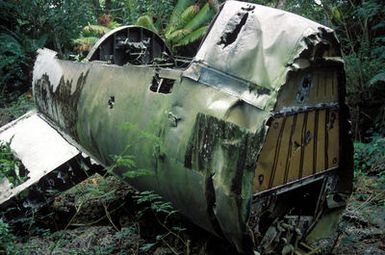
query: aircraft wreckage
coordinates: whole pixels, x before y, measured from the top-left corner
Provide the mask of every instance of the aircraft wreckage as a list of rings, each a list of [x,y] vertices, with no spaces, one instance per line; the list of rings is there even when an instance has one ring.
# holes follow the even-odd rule
[[[305,243],[315,244],[333,236],[338,220],[352,189],[352,146],[345,95],[344,67],[338,40],[331,29],[291,13],[248,3],[229,1],[222,6],[195,56],[188,62],[175,58],[160,37],[148,30],[137,26],[126,26],[115,29],[100,39],[83,62],[74,62],[57,59],[55,52],[45,49],[39,50],[33,73],[33,89],[37,110],[29,113],[0,129],[0,140],[7,142],[28,171],[28,180],[14,188],[7,180],[2,180],[0,199],[2,214],[5,219],[33,210],[52,199],[52,190],[64,190],[83,180],[96,169],[114,165],[114,155],[134,157],[137,169],[148,169],[152,174],[131,178],[127,178],[127,167],[121,166],[114,169],[113,173],[139,190],[153,190],[160,194],[193,222],[212,233],[228,240],[241,252],[250,253],[257,251],[263,254],[290,254],[294,251],[304,250]]]

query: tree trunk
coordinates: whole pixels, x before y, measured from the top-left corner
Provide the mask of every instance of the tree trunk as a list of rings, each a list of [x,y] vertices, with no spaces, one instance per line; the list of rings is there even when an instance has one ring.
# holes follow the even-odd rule
[[[63,52],[62,50],[60,41],[56,33],[55,33],[53,37],[55,38],[53,38],[54,40],[54,44],[55,50],[58,54],[58,57],[61,58],[63,57]]]

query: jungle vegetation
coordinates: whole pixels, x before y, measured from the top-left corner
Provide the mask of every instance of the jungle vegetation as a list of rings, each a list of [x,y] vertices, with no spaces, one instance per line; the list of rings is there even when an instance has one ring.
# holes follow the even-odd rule
[[[0,8],[0,124],[4,124],[2,118],[8,120],[18,117],[33,105],[30,92],[34,59],[38,48],[45,47],[55,50],[61,58],[73,60],[81,60],[96,41],[104,34],[112,29],[121,25],[138,24],[156,32],[165,40],[175,54],[182,54],[191,47],[196,48],[207,31],[210,23],[223,0],[83,0],[1,0]],[[341,44],[345,66],[347,86],[347,100],[352,116],[352,133],[355,140],[355,176],[378,176],[382,193],[385,189],[383,185],[385,178],[385,61],[385,0],[310,0],[306,1],[294,0],[248,0],[252,2],[290,11],[335,29]],[[0,255],[5,250],[12,249],[15,239],[8,229],[7,225],[0,220]],[[0,145],[0,167],[8,171],[19,167],[12,161],[8,148],[4,145]],[[146,194],[139,201],[149,200],[153,196]],[[171,229],[167,235],[172,235],[181,229]],[[148,250],[155,244],[147,244]],[[159,207],[163,208],[161,202],[153,211]],[[156,241],[161,242],[163,237]]]

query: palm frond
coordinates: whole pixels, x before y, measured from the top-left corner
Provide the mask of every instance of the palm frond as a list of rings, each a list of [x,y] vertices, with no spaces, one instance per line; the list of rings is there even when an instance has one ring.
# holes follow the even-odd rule
[[[200,27],[209,23],[213,17],[215,13],[214,10],[211,9],[209,4],[207,3],[206,3],[193,19],[183,28],[193,31],[197,30]]]
[[[76,39],[75,39],[72,41],[76,44],[93,44],[100,39],[97,37],[81,37]]]
[[[101,36],[105,34],[111,30],[111,29],[105,26],[101,25],[93,25],[89,24],[83,28],[83,34],[85,37],[92,36]]]
[[[8,53],[10,53],[12,55],[19,56],[23,54],[24,54],[23,51],[22,46],[16,38],[6,33],[0,33],[0,53],[4,55],[5,55]]]
[[[112,21],[106,26],[110,29],[112,29],[122,26],[122,24],[121,24],[116,21]]]
[[[96,37],[91,36],[87,37],[81,37],[73,40],[73,42],[75,45],[74,49],[78,52],[89,51],[92,47],[99,39],[99,37]]]
[[[186,9],[185,9],[178,20],[174,25],[174,26],[169,28],[168,33],[169,34],[179,29],[181,29],[192,20],[195,16],[200,10],[200,8],[198,4],[195,4],[190,6]]]
[[[156,33],[158,33],[158,30],[155,25],[153,21],[153,18],[147,15],[146,15],[139,17],[137,21],[136,20],[136,25],[138,25],[146,28]]]
[[[165,35],[167,41],[171,44],[172,44],[177,41],[178,41],[184,37],[192,31],[190,30],[184,29],[180,29],[175,31],[174,31],[167,35]]]
[[[178,41],[174,44],[174,47],[184,46],[194,42],[202,38],[206,33],[208,29],[208,25],[201,27],[194,31],[188,34],[184,37]]]
[[[186,9],[187,8],[195,3],[195,0],[178,0],[174,9],[171,15],[168,23],[165,30],[165,34],[169,33],[169,31],[174,30],[175,30],[176,25],[181,15]]]

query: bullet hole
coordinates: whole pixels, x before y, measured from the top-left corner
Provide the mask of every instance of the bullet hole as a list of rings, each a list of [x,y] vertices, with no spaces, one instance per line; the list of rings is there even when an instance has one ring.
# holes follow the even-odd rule
[[[109,100],[108,101],[108,105],[109,109],[112,109],[114,107],[115,101],[115,97],[114,96],[110,96]]]
[[[273,124],[273,128],[276,129],[279,127],[279,123],[278,122],[274,122]]]
[[[334,165],[337,164],[337,158],[335,156],[332,161],[332,162]]]
[[[258,176],[258,181],[260,185],[263,183],[264,179],[264,174],[263,176],[262,174]]]
[[[297,93],[296,99],[298,103],[303,104],[303,101],[304,103],[306,97],[309,95],[311,86],[311,78],[310,74],[307,74],[303,79],[300,86],[299,85],[299,89]]]
[[[310,140],[311,142],[312,136],[310,131],[307,131],[305,135],[305,140],[304,141],[305,145],[309,144]]]
[[[330,115],[329,120],[327,126],[328,129],[332,129],[334,127],[335,119],[336,121],[336,116],[335,112],[332,112]]]

